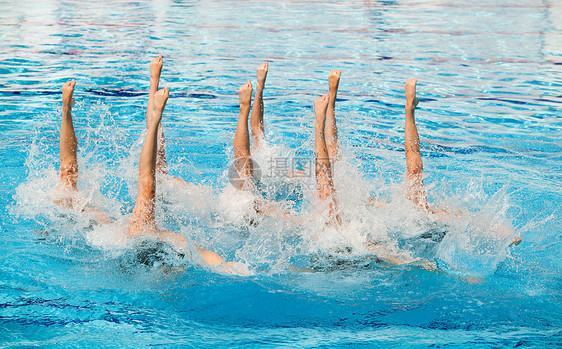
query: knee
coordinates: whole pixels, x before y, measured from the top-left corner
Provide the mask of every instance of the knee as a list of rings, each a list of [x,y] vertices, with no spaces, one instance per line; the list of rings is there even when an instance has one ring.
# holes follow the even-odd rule
[[[234,148],[234,154],[236,159],[239,160],[247,159],[251,160],[251,155],[249,151],[244,147],[240,147],[235,145]]]
[[[417,166],[408,170],[408,176],[410,180],[418,180],[423,174],[423,169],[421,166]]]
[[[78,165],[76,161],[68,161],[70,162],[61,163],[60,170],[60,178],[64,185],[74,187],[76,186],[79,170],[78,172]]]
[[[317,183],[317,193],[320,200],[324,201],[331,197],[332,195],[332,188],[330,184],[325,182],[321,182]]]
[[[156,184],[155,177],[152,175],[147,174],[145,175],[140,175],[139,178],[139,195],[141,191],[144,192],[151,193],[155,192],[155,188]]]
[[[407,169],[408,175],[410,178],[422,176],[423,172],[423,165],[421,161],[408,161],[407,164]]]
[[[249,156],[245,156],[243,157],[237,157],[234,162],[234,168],[239,178],[246,179],[251,178],[253,174],[253,161],[251,157]]]

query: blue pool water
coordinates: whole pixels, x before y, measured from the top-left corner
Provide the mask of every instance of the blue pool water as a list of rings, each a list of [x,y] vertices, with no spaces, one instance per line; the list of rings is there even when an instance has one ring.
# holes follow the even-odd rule
[[[561,344],[562,96],[562,4],[557,1],[481,1],[476,5],[458,1],[206,1],[124,1],[106,3],[74,1],[0,2],[0,178],[0,342],[2,347],[144,347],[149,346],[330,347],[385,346],[554,347]],[[165,56],[161,84],[172,90],[163,120],[170,173],[197,185],[184,191],[161,185],[157,214],[161,225],[180,233],[189,240],[249,267],[249,276],[224,275],[204,268],[193,258],[168,255],[150,267],[139,263],[133,248],[117,241],[136,198],[136,169],[143,130],[148,86],[148,62],[157,55]],[[236,225],[235,214],[217,203],[231,199],[224,191],[238,109],[237,88],[250,78],[255,84],[255,67],[266,59],[271,63],[264,95],[267,145],[255,158],[262,170],[265,195],[291,203],[303,221],[292,225],[282,220],[264,219],[256,226]],[[338,232],[318,229],[309,180],[279,189],[268,175],[277,159],[309,158],[313,154],[312,101],[327,90],[327,73],[334,68],[343,70],[337,107],[343,156],[335,171],[346,228]],[[420,105],[417,114],[429,199],[435,205],[462,214],[445,222],[449,232],[441,244],[409,245],[412,236],[445,228],[410,207],[403,197],[403,82],[417,76]],[[89,201],[109,212],[117,221],[108,228],[90,224],[88,218],[53,205],[51,197],[57,174],[61,84],[76,78],[74,118],[79,142],[80,187]],[[378,264],[364,243],[377,239],[402,257],[422,254],[440,269],[431,271],[417,266],[394,267]],[[507,248],[506,240],[492,234],[499,230],[524,238],[520,246]],[[365,208],[367,193],[391,203],[387,208]]]

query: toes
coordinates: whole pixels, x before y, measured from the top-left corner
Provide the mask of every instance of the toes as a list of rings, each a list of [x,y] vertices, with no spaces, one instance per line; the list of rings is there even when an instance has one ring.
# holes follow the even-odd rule
[[[65,84],[64,82],[63,89],[65,89],[69,88],[73,89],[75,85],[76,81],[74,79],[69,81],[68,80]]]
[[[416,86],[418,79],[414,78],[409,79],[406,83],[406,86]]]

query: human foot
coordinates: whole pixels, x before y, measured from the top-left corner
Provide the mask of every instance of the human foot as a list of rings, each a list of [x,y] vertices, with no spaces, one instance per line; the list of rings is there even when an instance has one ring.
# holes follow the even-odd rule
[[[265,62],[258,66],[257,71],[257,90],[262,90],[264,87],[268,71],[268,62]]]
[[[167,87],[156,92],[154,96],[154,111],[153,116],[151,121],[152,125],[157,125],[160,123],[165,106],[169,96],[169,90]]]
[[[413,78],[408,80],[404,86],[405,87],[406,99],[406,109],[412,110],[415,109],[419,102],[418,98],[416,96],[416,85],[418,80],[415,78]]]
[[[163,64],[163,58],[161,56],[154,58],[150,63],[150,72],[151,80],[154,80],[156,83],[156,90],[158,87],[158,83],[160,76]]]
[[[329,83],[329,89],[330,97],[334,96],[335,97],[338,89],[341,72],[340,70],[334,70],[329,73],[329,79],[328,77]],[[335,103],[335,100],[331,101]]]
[[[73,94],[76,81],[74,79],[72,80],[67,82],[63,85],[62,90],[63,107],[71,108],[74,103]]]
[[[252,85],[250,81],[248,80],[245,84],[240,87],[238,92],[239,96],[240,107],[250,107],[252,94]]]

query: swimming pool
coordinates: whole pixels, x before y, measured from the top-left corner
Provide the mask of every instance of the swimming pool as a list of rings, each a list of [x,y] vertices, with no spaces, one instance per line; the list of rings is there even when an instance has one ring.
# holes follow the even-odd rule
[[[560,343],[561,223],[562,138],[561,105],[561,4],[546,1],[504,2],[488,0],[469,7],[464,2],[390,1],[295,2],[249,1],[183,2],[116,1],[108,5],[75,1],[43,1],[30,4],[2,3],[0,70],[1,203],[0,340],[3,346],[206,346],[333,347],[358,345],[412,347],[450,344],[477,347],[554,346]],[[335,177],[351,228],[342,236],[309,237],[315,232],[266,220],[255,227],[239,227],[223,222],[212,207],[225,186],[238,107],[237,88],[248,79],[255,81],[255,67],[264,60],[271,61],[264,97],[268,150],[257,160],[266,173],[269,159],[312,155],[312,101],[326,90],[328,71],[342,69],[337,110],[344,157]],[[54,206],[48,197],[56,176],[61,83],[76,78],[74,118],[80,145],[81,187],[101,206],[120,218],[130,213],[148,88],[148,61],[157,55],[165,56],[161,84],[172,91],[163,120],[171,173],[199,185],[191,193],[169,193],[159,204],[160,222],[197,243],[250,266],[251,276],[226,276],[170,256],[167,267],[138,265],[129,250],[111,243],[112,234]],[[420,104],[417,119],[431,202],[471,212],[457,223],[458,234],[436,253],[442,271],[378,266],[367,252],[335,257],[325,255],[364,238],[367,230],[390,236],[419,229],[425,219],[405,207],[399,196],[404,169],[403,134],[403,82],[417,76]],[[500,223],[523,237],[523,244],[509,249],[493,246],[488,238],[462,244],[468,231],[477,235]],[[390,210],[366,210],[358,200],[365,191],[392,201]],[[306,195],[295,205],[306,213]]]

